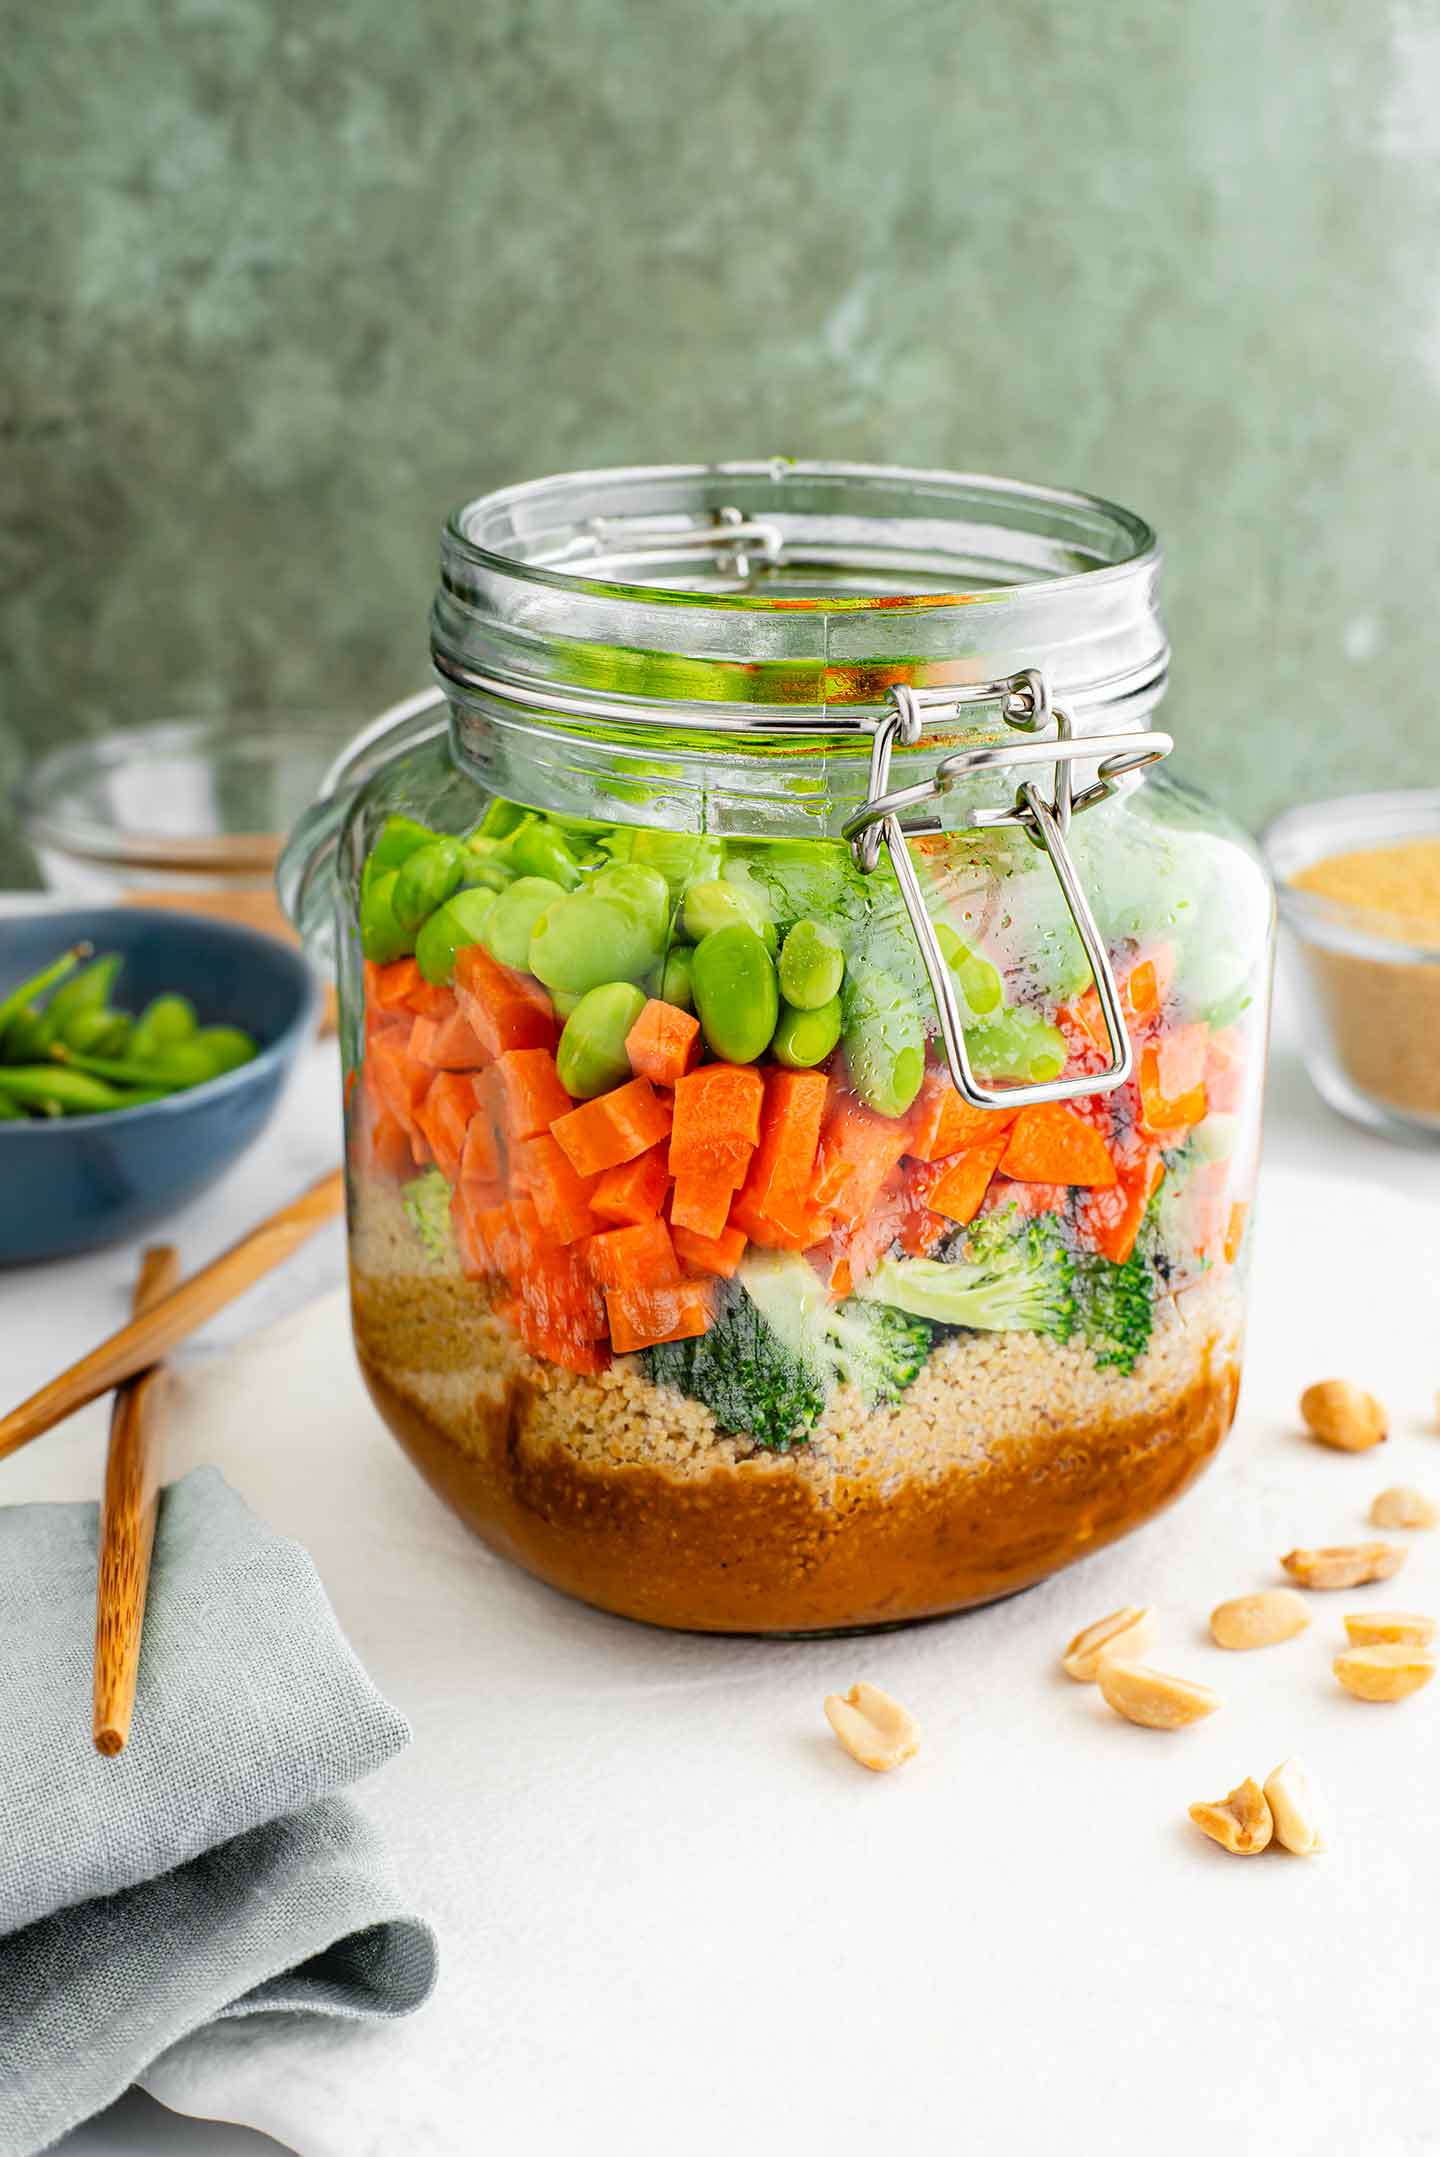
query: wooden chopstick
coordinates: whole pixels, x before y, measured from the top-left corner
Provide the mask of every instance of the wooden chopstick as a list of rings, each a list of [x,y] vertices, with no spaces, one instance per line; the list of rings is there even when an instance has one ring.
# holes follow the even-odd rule
[[[215,1313],[289,1255],[319,1227],[339,1211],[344,1199],[343,1170],[328,1172],[297,1199],[277,1211],[229,1249],[68,1368],[0,1420],[0,1460],[14,1452],[82,1406],[159,1361]]]
[[[100,1522],[94,1660],[92,1735],[97,1751],[112,1756],[122,1751],[129,1735],[137,1686],[141,1640],[159,1500],[161,1441],[154,1409],[163,1371],[154,1366],[117,1387],[112,1412]],[[133,1300],[134,1315],[140,1315],[174,1290],[180,1274],[176,1247],[163,1243],[144,1250]]]

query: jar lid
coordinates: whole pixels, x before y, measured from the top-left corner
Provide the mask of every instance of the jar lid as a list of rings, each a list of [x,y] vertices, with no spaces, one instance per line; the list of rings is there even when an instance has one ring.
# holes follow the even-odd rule
[[[455,687],[534,701],[540,691],[567,692],[596,713],[641,720],[648,704],[673,725],[676,706],[879,707],[894,684],[928,687],[982,682],[1039,666],[1070,711],[1139,716],[1162,694],[1169,654],[1155,599],[1160,554],[1153,530],[1135,514],[1095,497],[977,475],[776,459],[716,465],[621,468],[548,477],[481,496],[453,514],[444,532],[441,583],[432,614],[432,652],[440,676]]]

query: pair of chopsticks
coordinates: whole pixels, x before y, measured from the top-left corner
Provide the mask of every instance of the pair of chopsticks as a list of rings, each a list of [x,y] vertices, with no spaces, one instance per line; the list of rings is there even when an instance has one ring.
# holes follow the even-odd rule
[[[344,1204],[343,1173],[333,1170],[190,1278],[179,1282],[177,1253],[166,1244],[144,1252],[130,1322],[0,1420],[0,1460],[19,1449],[80,1407],[115,1388],[101,1517],[94,1666],[93,1737],[97,1749],[112,1756],[124,1749],[133,1715],[144,1613],[160,1491],[160,1453],[154,1409],[162,1358],[210,1317],[296,1249]]]

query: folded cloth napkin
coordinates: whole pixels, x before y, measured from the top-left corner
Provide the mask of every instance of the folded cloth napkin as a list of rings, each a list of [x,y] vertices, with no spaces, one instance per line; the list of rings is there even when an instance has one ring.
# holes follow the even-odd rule
[[[368,1823],[339,1792],[398,1753],[410,1739],[406,1722],[380,1698],[344,1640],[307,1553],[267,1528],[212,1468],[196,1470],[164,1493],[157,1530],[134,1727],[125,1752],[107,1760],[92,1748],[89,1727],[97,1536],[95,1505],[29,1505],[0,1510],[0,2157],[29,2157],[120,2094],[162,2050],[214,2018],[296,2010],[355,2019],[400,2016],[419,2006],[433,1985],[436,1952],[429,1927],[405,1910]]]

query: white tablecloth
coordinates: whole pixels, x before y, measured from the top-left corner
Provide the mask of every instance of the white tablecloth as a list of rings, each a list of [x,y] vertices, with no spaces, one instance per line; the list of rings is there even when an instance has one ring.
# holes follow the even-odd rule
[[[626,2156],[968,2150],[1017,2157],[1064,2148],[1124,2157],[1230,2148],[1429,2150],[1439,2094],[1432,1929],[1440,1862],[1430,1822],[1440,1760],[1440,1689],[1391,1710],[1352,1703],[1329,1675],[1343,1609],[1370,1602],[1440,1610],[1440,1536],[1418,1537],[1399,1583],[1316,1600],[1311,1632],[1263,1655],[1224,1656],[1204,1630],[1214,1600],[1275,1581],[1280,1550],[1364,1534],[1368,1501],[1383,1482],[1414,1481],[1439,1493],[1436,1160],[1369,1143],[1309,1103],[1284,1060],[1261,1205],[1252,1346],[1239,1425],[1219,1464],[1189,1500],[1126,1544],[993,1611],[865,1641],[775,1645],[666,1637],[572,1606],[488,1558],[433,1501],[378,1425],[354,1375],[338,1298],[292,1316],[233,1361],[191,1358],[172,1460],[214,1459],[259,1508],[310,1546],[361,1657],[417,1724],[417,1743],[366,1794],[442,1938],[442,1985],[424,2015],[380,2033],[234,2025],[183,2047],[153,2079],[166,2103],[263,2127],[308,2157],[449,2157],[472,2148]],[[1056,1652],[1078,1625],[1125,1600],[1158,1602],[1165,1617],[1152,1659],[1217,1686],[1227,1703],[1211,1720],[1171,1737],[1129,1728],[1056,1670]],[[1321,1860],[1228,1860],[1187,1824],[1185,1806],[1295,1753],[1326,1797],[1332,1848]],[[109,1323],[125,1301],[133,1258],[109,1256],[3,1285],[5,1392],[18,1393]],[[820,1716],[822,1694],[864,1674],[899,1695],[922,1723],[924,1750],[897,1776],[869,1777],[838,1752]],[[1293,1401],[1302,1382],[1338,1370],[1372,1384],[1393,1404],[1397,1435],[1378,1455],[1334,1457],[1295,1436]],[[94,1492],[103,1426],[98,1408],[0,1470],[6,1500]],[[253,1215],[317,1168],[302,1096],[230,1201]],[[336,1254],[324,1246],[253,1302],[287,1300]],[[189,1260],[235,1230],[217,1216],[180,1229]],[[69,1295],[63,1329],[46,1284]]]

